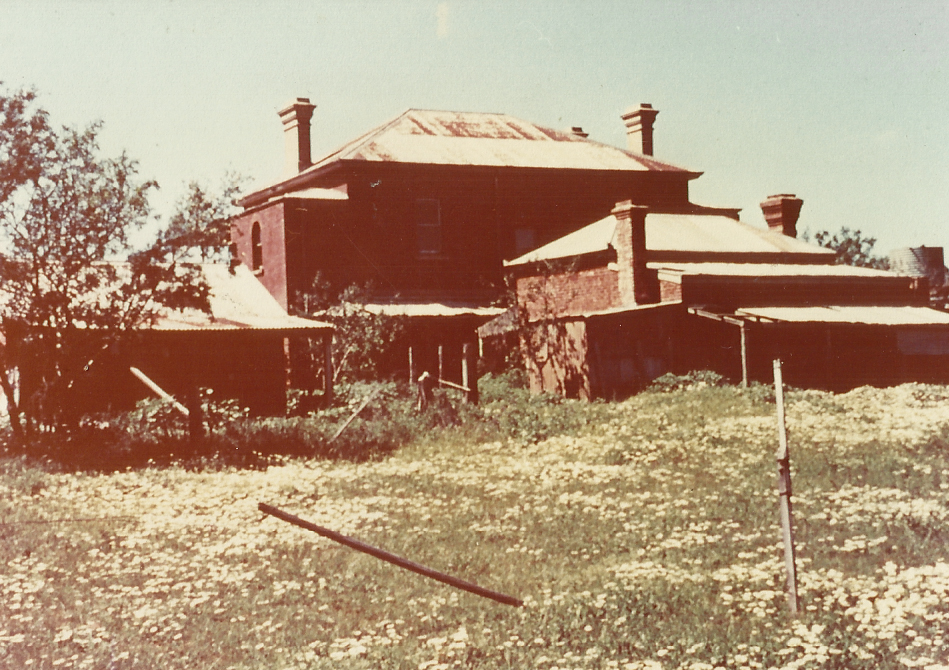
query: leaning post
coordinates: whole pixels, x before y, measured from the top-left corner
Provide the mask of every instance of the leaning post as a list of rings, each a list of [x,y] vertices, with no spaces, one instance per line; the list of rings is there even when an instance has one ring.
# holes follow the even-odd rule
[[[792,615],[797,615],[798,609],[796,566],[791,499],[792,492],[788,442],[785,418],[783,379],[780,358],[773,361],[778,430],[779,446],[776,456],[778,475],[777,484],[787,580],[787,594],[789,610]]]

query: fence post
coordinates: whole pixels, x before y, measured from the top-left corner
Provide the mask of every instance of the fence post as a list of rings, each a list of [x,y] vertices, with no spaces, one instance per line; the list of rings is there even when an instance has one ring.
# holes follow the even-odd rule
[[[748,335],[746,329],[746,322],[741,320],[740,327],[740,343],[741,363],[742,375],[741,388],[748,388],[749,378],[748,368],[747,341]]]
[[[444,345],[438,345],[438,375],[437,379],[440,380],[444,379]]]
[[[205,431],[203,413],[201,403],[200,393],[196,383],[192,377],[189,381],[186,393],[186,404],[188,411],[189,439],[192,446],[197,447],[204,443]]]
[[[798,608],[796,566],[791,499],[792,492],[788,442],[786,428],[782,371],[780,359],[774,359],[773,364],[778,426],[779,447],[776,455],[778,476],[777,484],[787,580],[787,595],[790,614],[797,615]]]
[[[408,350],[408,355],[409,377],[409,383],[411,384],[416,382],[415,369],[414,359],[413,352],[413,347],[409,345]]]
[[[468,389],[465,393],[465,401],[472,404],[477,404],[479,400],[477,369],[477,356],[474,348],[471,343],[464,343],[462,349],[462,386]]]
[[[333,389],[335,374],[334,370],[332,344],[334,335],[332,333],[324,338],[324,402],[327,407],[332,406],[334,387]]]

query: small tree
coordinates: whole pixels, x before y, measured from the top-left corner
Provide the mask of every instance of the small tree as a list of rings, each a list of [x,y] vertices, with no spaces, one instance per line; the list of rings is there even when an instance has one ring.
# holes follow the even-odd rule
[[[836,264],[840,264],[881,269],[889,269],[889,261],[884,257],[878,256],[873,252],[873,248],[876,243],[876,238],[864,236],[860,230],[852,230],[847,227],[842,227],[838,232],[832,234],[827,230],[818,231],[814,236],[814,241],[821,246],[834,250],[837,254]]]
[[[220,260],[225,257],[230,241],[230,221],[239,211],[236,202],[242,192],[245,179],[236,173],[227,173],[218,188],[210,188],[196,181],[189,182],[185,193],[176,203],[174,212],[167,227],[160,236],[159,245],[176,259],[193,258],[196,254],[201,261]]]
[[[0,199],[0,329],[3,339],[0,361],[0,386],[6,398],[12,427],[18,438],[28,438],[35,426],[71,427],[78,419],[70,398],[77,377],[99,353],[122,337],[153,322],[164,307],[192,307],[207,309],[207,288],[193,270],[163,261],[164,251],[158,248],[130,255],[130,236],[151,220],[147,194],[158,185],[138,178],[138,164],[124,154],[112,159],[100,157],[97,138],[100,127],[97,123],[83,130],[64,128],[56,131],[48,124],[46,111],[36,108],[33,92],[20,92],[0,96],[0,157],[4,158]],[[34,147],[25,139],[35,133],[37,140]],[[13,382],[18,377],[20,394]]]
[[[372,293],[370,286],[350,286],[338,292],[318,273],[309,290],[296,297],[294,308],[295,313],[304,316],[315,316],[334,325],[336,329],[333,344],[333,358],[336,379],[346,381],[372,381],[391,376],[392,371],[397,368],[408,346],[408,318],[374,313],[365,308]],[[311,356],[314,367],[322,367],[321,352],[314,350]]]

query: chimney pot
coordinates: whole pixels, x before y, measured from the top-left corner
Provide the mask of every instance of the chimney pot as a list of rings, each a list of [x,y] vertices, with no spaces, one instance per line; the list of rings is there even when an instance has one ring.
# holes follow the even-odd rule
[[[285,175],[289,177],[303,171],[312,164],[311,157],[310,123],[315,105],[311,104],[309,98],[297,98],[278,112],[284,126],[285,142]]]
[[[648,103],[641,103],[639,108],[631,107],[621,116],[627,129],[628,149],[634,152],[650,156],[654,155],[653,134],[653,126],[655,119],[659,112]]]
[[[767,197],[760,205],[769,229],[789,237],[797,237],[797,232],[796,226],[803,202],[804,201],[793,194],[775,194]]]

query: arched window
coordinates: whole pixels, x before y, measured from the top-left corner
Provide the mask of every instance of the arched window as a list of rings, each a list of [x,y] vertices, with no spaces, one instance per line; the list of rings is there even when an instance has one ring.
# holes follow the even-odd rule
[[[251,234],[252,242],[252,270],[256,271],[261,269],[263,259],[261,237],[261,230],[259,222],[254,222],[252,228]]]

